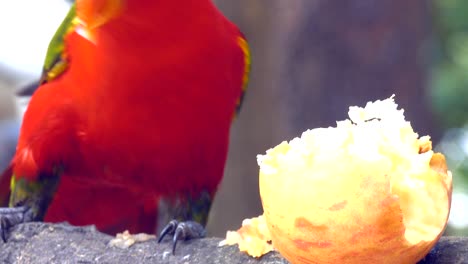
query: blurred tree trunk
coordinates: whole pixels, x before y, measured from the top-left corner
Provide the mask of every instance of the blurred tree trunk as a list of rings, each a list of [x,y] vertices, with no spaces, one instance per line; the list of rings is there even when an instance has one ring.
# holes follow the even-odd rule
[[[424,48],[430,32],[428,1],[379,0],[329,1],[292,0],[294,1],[278,1],[276,12],[280,15],[276,21],[277,35],[284,58],[281,66],[278,90],[287,101],[282,106],[293,135],[312,126],[326,126],[333,125],[334,121],[345,118],[349,105],[364,105],[367,101],[386,98],[396,93],[396,102],[406,110],[407,119],[411,120],[416,130],[423,134],[432,134],[437,140],[439,133],[434,125],[426,94],[426,70],[424,56]]]
[[[215,1],[225,14],[239,26],[248,39],[252,55],[252,66],[248,88],[239,117],[234,122],[231,132],[230,149],[223,182],[216,198],[210,217],[208,228],[209,233],[219,236],[224,236],[227,229],[232,230],[238,228],[244,218],[256,216],[262,213],[258,188],[258,166],[256,160],[256,156],[272,146],[282,139],[280,134],[276,133],[279,123],[275,115],[276,107],[276,94],[273,90],[273,73],[274,65],[277,61],[276,56],[271,56],[275,49],[271,42],[271,37],[274,32],[272,27],[272,18],[273,10],[269,4],[271,0],[219,0]]]
[[[209,229],[214,235],[224,235],[225,230],[237,228],[243,218],[256,216],[262,212],[258,192],[258,167],[256,163],[256,154],[264,153],[267,149],[299,135],[308,128],[334,126],[336,120],[346,119],[349,105],[363,106],[368,101],[386,98],[394,94],[397,103],[404,108],[407,119],[411,121],[416,131],[423,135],[430,134],[436,141],[441,133],[436,126],[428,102],[426,85],[425,44],[430,32],[428,2],[421,0],[410,1],[400,0],[350,0],[346,1],[326,0],[217,0],[217,4],[228,17],[235,21],[246,35],[251,45],[253,61],[250,85],[243,109],[232,130],[231,150],[223,184],[212,213]]]

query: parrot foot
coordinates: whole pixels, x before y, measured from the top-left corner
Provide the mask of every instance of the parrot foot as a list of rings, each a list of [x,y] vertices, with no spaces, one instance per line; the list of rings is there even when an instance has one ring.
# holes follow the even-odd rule
[[[12,227],[21,223],[29,222],[33,221],[33,214],[31,208],[26,206],[18,206],[20,207],[4,208],[0,208],[0,236],[3,242],[7,243],[6,235],[7,237],[7,231]]]
[[[201,238],[206,235],[206,231],[204,227],[200,224],[194,221],[188,221],[180,222],[176,220],[172,220],[167,224],[161,232],[157,242],[160,243],[167,234],[172,235],[172,241],[173,245],[172,249],[172,253],[175,254],[176,245],[179,240],[187,240],[197,238]]]

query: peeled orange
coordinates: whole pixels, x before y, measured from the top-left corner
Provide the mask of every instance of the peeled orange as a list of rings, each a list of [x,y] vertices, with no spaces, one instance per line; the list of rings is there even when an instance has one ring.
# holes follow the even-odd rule
[[[426,255],[440,237],[446,225],[450,208],[452,185],[451,173],[447,169],[443,154],[433,152],[429,136],[419,137],[404,117],[403,110],[398,110],[393,98],[369,103],[363,108],[351,107],[348,120],[338,122],[336,127],[312,129],[304,132],[301,137],[283,143],[257,157],[260,168],[260,191],[266,222],[276,249],[292,263],[415,263]]]

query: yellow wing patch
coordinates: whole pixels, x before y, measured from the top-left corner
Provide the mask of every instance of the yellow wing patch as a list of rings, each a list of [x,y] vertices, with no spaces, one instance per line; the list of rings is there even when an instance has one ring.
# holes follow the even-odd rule
[[[244,54],[244,74],[242,80],[242,91],[241,95],[238,99],[236,107],[236,112],[235,114],[239,113],[245,93],[246,92],[249,79],[250,70],[251,66],[251,56],[249,46],[246,40],[242,35],[237,38],[237,42]]]
[[[249,46],[245,38],[241,37],[238,37],[238,43],[244,54],[244,64],[245,69],[243,78],[242,91],[245,92],[248,84],[251,62],[251,56]]]

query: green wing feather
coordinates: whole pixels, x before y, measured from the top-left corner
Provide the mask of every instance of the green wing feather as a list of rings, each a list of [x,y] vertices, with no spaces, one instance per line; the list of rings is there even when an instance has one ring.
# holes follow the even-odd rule
[[[34,221],[42,220],[53,197],[57,188],[62,170],[60,166],[56,167],[61,169],[55,169],[53,173],[49,175],[39,175],[39,176],[37,181],[30,181],[24,178],[18,178],[13,174],[11,179],[10,188],[11,192],[9,202],[9,207],[24,206],[28,206],[32,211]]]
[[[70,9],[68,13],[52,38],[47,51],[42,73],[40,81],[40,85],[41,84],[48,82],[56,78],[66,70],[68,66],[67,55],[65,51],[65,45],[64,40],[67,34],[74,30],[77,24],[76,13],[76,7],[74,3]]]

